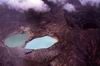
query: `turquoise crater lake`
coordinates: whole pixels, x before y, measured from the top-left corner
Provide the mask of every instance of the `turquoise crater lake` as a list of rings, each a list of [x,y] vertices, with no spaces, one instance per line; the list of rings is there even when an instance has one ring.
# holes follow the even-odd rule
[[[12,34],[7,37],[4,41],[5,45],[9,47],[19,47],[23,46],[28,39],[28,38],[27,34],[21,33],[17,33],[19,34],[13,34],[12,36]]]
[[[34,39],[26,44],[25,49],[36,49],[47,48],[51,46],[57,42],[58,42],[58,40],[49,36],[46,36],[42,37]]]
[[[47,48],[53,45],[58,42],[58,40],[54,38],[49,36],[45,36],[33,39],[27,43],[25,44],[26,41],[28,41],[28,35],[24,33],[19,33],[17,34],[10,35],[6,38],[5,38],[4,42],[6,46],[11,47],[21,47],[25,45],[25,47],[23,48],[28,49],[36,49]]]

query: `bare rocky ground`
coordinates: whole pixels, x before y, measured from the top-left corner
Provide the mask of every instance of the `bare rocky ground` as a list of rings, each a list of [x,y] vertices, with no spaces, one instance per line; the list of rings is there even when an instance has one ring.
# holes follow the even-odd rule
[[[58,7],[53,7],[52,5],[52,9],[50,12],[44,13],[37,13],[31,10],[28,12],[23,13],[23,14],[13,10],[10,10],[6,8],[1,8],[0,11],[0,15],[3,15],[1,16],[0,17],[0,66],[100,66],[100,44],[99,46],[100,40],[100,31],[99,24],[98,22],[99,20],[99,17],[98,19],[98,21],[96,19],[99,15],[100,17],[99,12],[96,12],[95,9],[90,14],[94,13],[94,14],[93,17],[84,15],[84,14],[79,13],[71,14],[67,14],[60,6]],[[47,49],[45,49],[33,50],[32,52],[28,53],[27,52],[31,51],[21,48],[9,48],[4,46],[3,41],[6,36],[15,31],[17,31],[20,26],[30,26],[32,30],[35,34],[35,37],[41,37],[39,36],[49,35],[58,38],[59,42],[51,47]],[[96,20],[97,22],[96,21],[95,24],[92,20],[92,23],[88,22],[88,18],[85,18],[81,16],[89,17],[95,21]],[[96,17],[95,16],[95,11],[98,16]],[[81,18],[82,17],[84,20],[80,21],[82,19],[78,19]],[[83,24],[85,20],[86,24]],[[88,9],[86,10],[90,12],[91,10],[89,11]],[[98,24],[98,26],[97,28],[97,24]],[[88,12],[83,12],[86,13]],[[54,6],[56,6],[55,4]],[[91,7],[90,9],[92,9]],[[93,19],[94,17],[95,19]],[[80,20],[78,21],[76,20]]]

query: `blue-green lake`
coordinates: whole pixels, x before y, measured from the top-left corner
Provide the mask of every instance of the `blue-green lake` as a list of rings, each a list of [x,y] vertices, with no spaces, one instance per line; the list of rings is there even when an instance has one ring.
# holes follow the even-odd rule
[[[58,42],[58,40],[52,37],[48,36],[47,36],[36,38],[32,40],[27,43],[26,44],[26,45],[25,44],[25,43],[28,39],[28,38],[27,34],[20,34],[22,33],[10,35],[4,40],[5,45],[9,47],[22,47],[24,44],[25,46],[24,48],[27,49],[36,49],[47,48],[53,45],[57,42]]]

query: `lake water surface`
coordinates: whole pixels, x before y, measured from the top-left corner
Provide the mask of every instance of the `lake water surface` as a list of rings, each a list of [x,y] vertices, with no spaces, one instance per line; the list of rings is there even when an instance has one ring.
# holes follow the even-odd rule
[[[36,49],[47,48],[51,46],[57,42],[58,42],[58,40],[49,36],[45,36],[43,37],[38,38],[31,40],[33,41],[28,42],[26,46],[25,45],[25,49]]]
[[[28,39],[28,38],[27,34],[22,34],[21,33],[17,34],[11,35],[6,38],[4,42],[6,46],[11,47],[19,47],[23,46]]]
[[[58,40],[52,37],[48,36],[47,36],[36,38],[32,40],[27,43],[26,42],[26,46],[25,44],[25,43],[28,39],[28,38],[27,34],[22,34],[21,33],[17,34],[11,35],[6,38],[4,42],[6,46],[11,47],[20,47],[24,45],[25,45],[25,47],[23,48],[28,49],[36,49],[47,48],[51,46],[57,42],[58,42]]]

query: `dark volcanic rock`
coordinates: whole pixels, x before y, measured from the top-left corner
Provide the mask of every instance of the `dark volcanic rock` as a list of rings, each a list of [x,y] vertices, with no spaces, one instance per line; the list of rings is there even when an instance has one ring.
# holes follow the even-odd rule
[[[30,50],[26,50],[22,48],[12,48],[4,47],[0,47],[0,66],[46,66],[50,64],[49,62],[50,62],[58,56],[59,54],[58,50],[54,50],[44,49],[38,50],[34,50],[32,51],[31,49],[32,52],[28,54],[27,52],[30,52]]]

